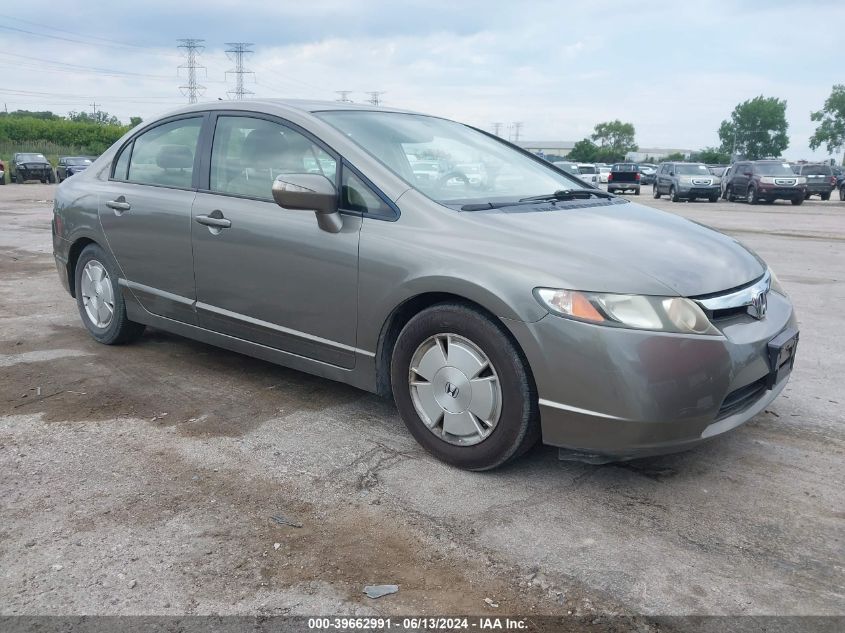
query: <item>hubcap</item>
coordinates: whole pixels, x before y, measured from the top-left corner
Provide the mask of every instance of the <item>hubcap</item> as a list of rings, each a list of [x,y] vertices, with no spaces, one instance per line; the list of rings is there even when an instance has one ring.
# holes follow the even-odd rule
[[[494,367],[482,350],[468,339],[455,334],[437,334],[424,341],[412,356],[409,373],[409,387],[415,410],[428,429],[439,438],[451,444],[466,446],[479,443],[490,435],[499,421],[502,395],[500,383]]]
[[[102,264],[95,260],[91,260],[84,267],[81,280],[81,293],[83,305],[90,322],[97,328],[107,328],[111,322],[114,314],[114,294],[110,277]]]
[[[754,199],[754,192],[752,188],[749,188],[747,192],[747,201],[751,203]]]

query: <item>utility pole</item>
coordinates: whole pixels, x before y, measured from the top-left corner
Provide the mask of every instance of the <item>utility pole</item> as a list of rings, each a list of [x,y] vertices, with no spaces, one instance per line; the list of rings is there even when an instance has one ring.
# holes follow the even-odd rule
[[[97,104],[95,100],[94,99],[93,103],[89,104],[92,108],[92,116],[94,123],[98,122],[97,117],[97,105],[103,105],[101,104]]]
[[[496,136],[500,136],[500,132],[502,127],[502,123],[500,122],[495,122],[493,123],[492,124],[494,133]]]
[[[512,130],[511,140],[514,142],[519,142],[521,128],[523,127],[523,122],[513,122],[510,126]]]
[[[226,93],[236,100],[242,100],[244,96],[254,94],[253,92],[244,88],[244,75],[253,74],[255,73],[244,68],[244,56],[255,52],[249,49],[254,44],[243,42],[236,42],[234,43],[225,43],[229,48],[225,51],[228,57],[233,60],[235,64],[235,68],[226,72],[227,79],[229,74],[235,74],[235,89]]]
[[[197,102],[197,98],[203,94],[205,87],[197,83],[197,69],[205,70],[204,66],[198,64],[197,59],[199,54],[204,50],[203,39],[187,38],[177,40],[179,43],[178,48],[183,49],[183,53],[186,58],[186,63],[178,67],[179,71],[183,69],[187,70],[187,84],[183,85],[179,87],[182,94],[188,97],[188,102],[192,104]]]
[[[379,106],[381,102],[379,97],[386,92],[384,91],[371,91],[365,93],[371,96],[368,100],[369,103],[375,106]]]
[[[353,101],[349,98],[349,94],[353,91],[345,90],[339,90],[334,92],[339,95],[338,102],[347,103],[353,103]]]

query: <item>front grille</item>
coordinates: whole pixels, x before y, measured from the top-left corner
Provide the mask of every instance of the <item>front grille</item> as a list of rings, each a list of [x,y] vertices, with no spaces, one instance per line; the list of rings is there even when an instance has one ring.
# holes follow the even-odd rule
[[[746,409],[759,399],[766,392],[766,388],[767,377],[764,377],[750,384],[730,392],[725,398],[717,414],[716,420],[720,420]]]

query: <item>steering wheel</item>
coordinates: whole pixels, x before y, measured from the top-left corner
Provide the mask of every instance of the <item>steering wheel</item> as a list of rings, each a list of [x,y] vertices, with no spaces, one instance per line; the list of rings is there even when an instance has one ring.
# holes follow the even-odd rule
[[[463,188],[466,190],[470,185],[469,179],[466,174],[458,170],[451,170],[438,179],[438,187],[441,189],[445,189],[449,180],[456,179],[463,181]]]

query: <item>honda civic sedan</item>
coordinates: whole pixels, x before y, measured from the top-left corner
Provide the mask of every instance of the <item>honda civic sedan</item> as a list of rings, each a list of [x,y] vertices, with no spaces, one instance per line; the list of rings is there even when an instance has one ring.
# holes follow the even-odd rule
[[[491,134],[440,117],[351,104],[267,100],[192,105],[132,129],[82,173],[57,187],[53,222],[54,252],[60,280],[76,300],[84,327],[102,344],[136,341],[147,325],[393,398],[407,428],[423,447],[447,463],[473,470],[492,469],[524,453],[539,441],[561,448],[561,456],[602,462],[683,450],[737,428],[763,409],[783,390],[793,366],[799,331],[791,302],[764,260],[730,237],[685,219],[616,197]],[[437,178],[419,178],[414,166],[421,161],[439,162]],[[483,181],[464,171],[466,164],[484,171]]]

